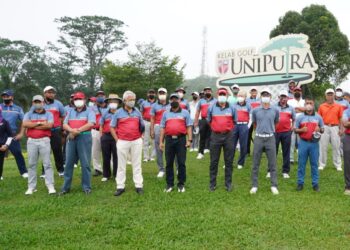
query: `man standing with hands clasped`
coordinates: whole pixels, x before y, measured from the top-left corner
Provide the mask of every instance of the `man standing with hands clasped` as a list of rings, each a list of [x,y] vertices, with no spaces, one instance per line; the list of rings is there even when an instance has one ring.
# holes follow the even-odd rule
[[[178,163],[178,192],[185,192],[186,170],[186,148],[191,146],[192,138],[192,126],[193,124],[188,111],[181,108],[180,103],[181,99],[179,98],[178,94],[174,93],[170,95],[170,110],[165,111],[162,118],[160,126],[161,126],[159,146],[163,151],[164,145],[164,138],[165,140],[165,147],[166,169],[166,181],[167,185],[164,191],[168,193],[172,191],[174,187],[174,170],[173,168],[175,157],[176,156]],[[186,141],[186,134],[188,138]]]

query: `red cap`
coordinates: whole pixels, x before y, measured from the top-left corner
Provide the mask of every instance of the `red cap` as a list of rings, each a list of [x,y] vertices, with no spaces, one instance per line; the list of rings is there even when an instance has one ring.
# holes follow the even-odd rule
[[[82,92],[76,92],[73,97],[74,101],[76,99],[85,99],[85,94]]]
[[[95,102],[97,101],[97,98],[95,97],[90,97],[89,100]]]
[[[226,88],[219,88],[217,92],[219,94],[217,95],[224,93],[224,94],[228,94],[228,92]]]

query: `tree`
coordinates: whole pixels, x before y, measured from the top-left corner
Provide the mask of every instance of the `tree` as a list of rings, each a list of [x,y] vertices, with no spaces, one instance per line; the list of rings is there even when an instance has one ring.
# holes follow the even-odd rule
[[[108,62],[102,71],[102,74],[105,81],[103,87],[108,92],[115,92],[121,95],[125,90],[129,89],[135,92],[138,97],[144,97],[148,88],[152,88],[157,89],[164,86],[170,92],[174,91],[183,81],[183,72],[184,66],[179,66],[180,58],[176,56],[172,57],[166,56],[162,54],[162,49],[156,46],[154,42],[149,43],[140,43],[136,45],[136,52],[128,52],[129,61],[123,64],[113,64],[112,62]]]
[[[316,73],[315,84],[321,84],[331,82],[337,85],[346,79],[350,71],[350,58],[349,41],[346,35],[340,31],[337,20],[332,13],[327,10],[325,6],[317,5],[311,5],[311,6],[304,8],[300,14],[297,12],[291,11],[287,12],[284,16],[279,19],[279,24],[270,32],[270,38],[272,38],[282,34],[301,33],[308,35],[310,47],[318,67]]]
[[[123,21],[102,16],[82,16],[76,18],[68,17],[64,17],[54,20],[60,25],[59,28],[61,35],[58,40],[58,43],[63,47],[59,52],[71,60],[73,59],[79,68],[83,69],[84,76],[82,80],[83,83],[87,82],[86,86],[90,92],[94,91],[101,83],[101,70],[108,55],[118,50],[123,49],[126,45],[124,33],[121,29],[124,25]]]

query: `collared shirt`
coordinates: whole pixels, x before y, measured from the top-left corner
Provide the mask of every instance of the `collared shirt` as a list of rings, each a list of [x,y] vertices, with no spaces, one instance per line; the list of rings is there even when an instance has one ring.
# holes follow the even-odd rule
[[[325,125],[339,125],[342,116],[343,110],[343,109],[341,105],[336,103],[329,104],[326,102],[322,104],[321,104],[319,108],[318,113],[322,118]]]
[[[154,106],[155,101],[151,102],[148,100],[144,100],[140,105],[140,110],[142,114],[143,119],[147,121],[150,121],[151,117],[151,111],[153,104]]]
[[[47,111],[44,108],[43,112],[39,113],[37,112],[33,109],[32,109],[24,115],[23,121],[30,121],[35,123],[39,122],[43,122],[54,123],[54,119],[52,113]],[[27,128],[26,135],[27,133],[27,137],[32,138],[39,139],[37,138],[50,137],[51,135],[51,129],[41,130],[43,129],[31,128]]]
[[[73,108],[74,110],[74,106],[67,104],[69,105],[64,106],[65,112],[65,117],[67,115],[71,108],[72,109]]]
[[[299,133],[300,138],[304,139],[305,140],[311,140],[312,138],[313,133],[314,133],[317,126],[321,127],[319,128],[324,128],[324,123],[322,119],[319,115],[315,113],[311,115],[310,115],[303,113],[298,117],[297,116],[296,121],[294,127],[294,128],[301,129],[299,128],[307,127],[307,132]]]
[[[350,121],[350,109],[348,109],[344,111],[343,114],[342,120],[346,121]],[[350,128],[345,128],[345,133],[350,135]]]
[[[4,119],[8,121],[11,128],[13,134],[15,134],[16,133],[18,128],[17,123],[18,121],[22,121],[24,116],[24,114],[23,109],[15,104],[13,104],[8,106],[2,103],[0,105],[2,109],[2,114]]]
[[[236,104],[237,104],[237,97],[235,96],[231,96],[231,95],[227,98],[227,102],[232,106]]]
[[[193,101],[189,102],[190,109],[189,110],[191,119],[194,121],[196,112],[197,111],[197,107],[199,102],[199,100],[197,101]],[[199,119],[201,119],[201,116],[199,116]]]
[[[94,113],[91,109],[84,106],[84,108],[80,111],[79,111],[75,108],[71,108],[66,116],[64,120],[64,124],[68,124],[71,128],[77,128],[77,129],[83,126],[88,123],[96,124],[96,117]]]
[[[133,141],[142,137],[142,129],[144,126],[144,124],[141,113],[138,109],[134,108],[132,110],[130,113],[123,107],[123,108],[118,109],[116,113],[113,116],[110,125],[111,128],[115,128],[117,135],[118,139],[129,141]]]
[[[113,116],[116,113],[112,113],[109,108],[102,114],[102,115],[100,119],[100,126],[102,126],[102,129],[103,133],[110,133],[110,124],[112,120]]]
[[[160,125],[163,128],[165,128],[165,134],[168,135],[175,136],[184,135],[188,132],[186,128],[193,125],[193,122],[188,111],[184,109],[179,108],[178,111],[175,112],[170,109],[164,112]]]
[[[189,111],[190,110],[189,103],[186,99],[181,99],[180,106],[181,109],[185,109]]]
[[[166,104],[162,104],[158,101],[159,102],[154,103],[151,109],[151,117],[154,117],[154,124],[159,125],[161,121],[163,114],[166,110],[168,107],[169,109],[169,104],[165,103]]]
[[[250,119],[251,106],[246,102],[242,103],[242,104],[237,102],[234,106],[235,110],[236,108],[237,118],[237,122],[246,122],[248,123]]]
[[[301,98],[300,99],[299,101],[294,98],[289,100],[288,100],[287,104],[293,108],[294,108],[296,114],[296,118],[297,117],[303,113],[304,112],[297,112],[296,108],[304,107],[305,105],[305,100]]]
[[[252,111],[252,122],[257,124],[256,125],[256,133],[259,134],[271,134],[275,132],[275,126],[279,121],[279,111],[271,105],[269,108],[263,108],[262,106],[257,108]]]
[[[259,98],[255,98],[249,97],[251,98],[247,98],[246,101],[251,107],[252,110],[260,106],[261,104],[261,100]]]
[[[292,127],[292,121],[294,121],[296,117],[295,110],[287,104],[285,107],[282,107],[279,102],[275,107],[279,112],[280,118],[279,117],[279,122],[276,126],[276,132],[279,133],[291,131]]]
[[[215,104],[217,100],[215,98],[211,97],[210,99],[203,98],[199,100],[198,106],[197,107],[197,111],[200,111],[200,114],[203,119],[206,119],[207,117],[208,109],[211,105]]]
[[[61,126],[61,122],[60,118],[62,118],[64,117],[66,113],[65,109],[63,105],[60,101],[56,100],[55,99],[53,103],[46,103],[45,101],[44,106],[45,110],[51,112],[53,116],[54,120],[53,128],[56,128]]]
[[[337,100],[336,98],[335,102],[341,105],[343,109],[343,111],[348,109],[350,106],[349,102],[346,100],[342,98]]]
[[[100,123],[100,119],[102,115],[107,109],[107,107],[100,107],[96,105],[95,105],[91,107],[89,107],[95,114],[96,118],[96,122],[95,126],[92,127],[95,129],[99,129],[100,126],[99,121]]]
[[[231,131],[234,127],[237,117],[236,109],[231,105],[227,102],[224,108],[221,107],[217,101],[216,103],[215,103],[209,107],[207,114],[207,118],[206,118],[210,124],[212,131],[216,132],[217,133],[222,133]]]

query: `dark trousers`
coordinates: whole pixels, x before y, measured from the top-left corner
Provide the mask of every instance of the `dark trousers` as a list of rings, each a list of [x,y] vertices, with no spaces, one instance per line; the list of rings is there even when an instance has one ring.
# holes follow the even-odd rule
[[[12,153],[15,158],[18,169],[21,175],[28,172],[26,167],[24,158],[22,153],[21,148],[20,142],[16,140],[12,140],[12,141],[9,147],[9,151]]]
[[[282,172],[288,174],[290,171],[290,155],[291,141],[292,131],[288,131],[288,132],[275,133],[276,145],[276,154],[278,155],[279,149],[279,145],[281,142],[283,158]]]
[[[62,173],[64,172],[64,166],[63,168],[64,162],[62,147],[62,141],[61,128],[57,128],[51,131],[50,143],[51,149],[53,153],[55,164],[57,171],[57,172]],[[45,174],[43,165],[42,168],[42,174]]]
[[[219,134],[212,132],[210,139],[211,140],[210,145],[210,186],[216,186],[216,179],[218,171],[218,165],[221,152],[222,148],[224,153],[225,171],[225,186],[228,187],[232,184],[232,173],[233,169],[232,165],[233,161],[235,148],[232,143],[233,139],[233,130],[225,134]]]
[[[342,140],[343,144],[343,149],[344,167],[344,173],[345,185],[345,189],[350,189],[350,136],[349,134],[345,134]]]
[[[250,156],[251,150],[251,145],[253,138],[254,125],[252,124],[250,128],[249,129],[248,137],[247,148],[247,154],[249,154]]]
[[[249,129],[247,124],[237,124],[234,129],[233,132],[233,143],[234,149],[236,149],[236,147],[239,140],[240,146],[240,156],[238,160],[238,165],[244,166],[245,160],[247,154],[248,144],[247,146],[248,142]],[[234,150],[234,151],[235,154],[235,150]]]
[[[103,162],[103,177],[108,178],[112,177],[111,176],[111,156],[113,159],[113,177],[116,177],[117,170],[118,164],[117,151],[116,142],[115,140],[110,133],[104,133],[101,137],[101,146]]]
[[[2,177],[3,171],[3,167],[4,163],[5,153],[4,151],[0,151],[0,177]],[[2,146],[1,144],[0,146]]]
[[[186,136],[181,136],[176,139],[174,139],[170,136],[166,136],[165,141],[165,148],[166,170],[166,179],[167,187],[173,187],[174,185],[174,166],[175,156],[177,157],[178,167],[178,186],[184,186],[186,179],[186,164],[185,166],[186,158]]]
[[[200,121],[199,119],[199,124],[200,140],[199,149],[199,153],[203,154],[205,148],[210,148],[210,143],[209,138],[210,140],[211,129],[209,124],[207,120],[205,119],[201,119]]]

